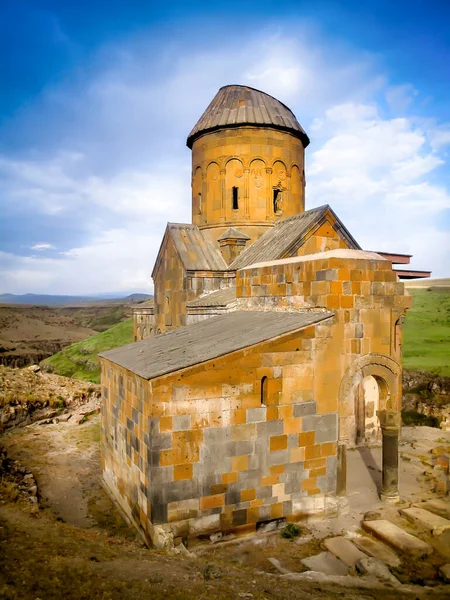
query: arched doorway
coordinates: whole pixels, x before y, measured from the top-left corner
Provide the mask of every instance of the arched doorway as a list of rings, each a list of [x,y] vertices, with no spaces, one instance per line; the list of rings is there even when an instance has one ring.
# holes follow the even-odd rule
[[[355,435],[354,444],[357,446],[372,445],[381,442],[381,428],[377,412],[387,405],[389,392],[387,383],[381,377],[374,375],[365,375],[360,382],[356,383],[354,392],[355,420]]]
[[[362,458],[366,460],[367,469],[372,471],[377,467],[367,446],[382,437],[382,476],[381,497],[389,501],[395,501],[398,497],[397,481],[398,477],[398,435],[400,427],[401,393],[401,366],[393,359],[387,356],[375,354],[369,354],[356,359],[347,370],[341,383],[339,395],[339,417],[338,490],[342,493],[347,493],[347,462],[346,457],[347,449],[357,448]],[[361,482],[355,479],[354,484],[359,487]],[[352,472],[353,479],[356,473]],[[374,483],[376,478],[372,477]]]

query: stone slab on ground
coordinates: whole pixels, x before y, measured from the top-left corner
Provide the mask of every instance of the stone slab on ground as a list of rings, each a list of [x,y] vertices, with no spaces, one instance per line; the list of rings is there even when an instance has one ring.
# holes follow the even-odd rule
[[[432,499],[425,502],[414,505],[419,508],[422,508],[442,517],[450,520],[450,501],[443,499]]]
[[[417,524],[431,532],[434,535],[440,535],[447,530],[450,530],[450,520],[444,518],[431,512],[422,508],[412,507],[411,508],[401,509],[400,508],[399,513],[411,522]]]
[[[394,567],[400,567],[401,561],[397,554],[390,548],[383,543],[375,539],[368,537],[360,537],[352,539],[352,542],[362,551],[371,556],[380,560],[387,565]]]
[[[363,521],[363,529],[399,551],[411,557],[416,558],[429,555],[433,552],[433,548],[428,544],[416,537],[408,533],[401,528],[386,520],[377,520],[373,521]]]
[[[357,561],[368,556],[360,550],[349,540],[340,536],[336,537],[326,539],[324,543],[326,548],[346,565],[355,568]]]
[[[302,564],[310,570],[312,571],[324,573],[330,575],[347,575],[349,570],[347,566],[333,554],[327,551],[321,553],[301,560]]]
[[[450,583],[450,563],[448,563],[440,567],[439,572],[442,578],[448,583]]]

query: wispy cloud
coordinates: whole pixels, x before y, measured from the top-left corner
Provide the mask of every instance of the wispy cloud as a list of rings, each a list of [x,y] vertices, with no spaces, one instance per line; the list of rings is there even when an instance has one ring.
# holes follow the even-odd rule
[[[45,250],[56,249],[54,245],[47,243],[39,243],[32,246],[31,247],[32,250]]]
[[[184,144],[186,136],[220,86],[230,83],[246,83],[270,93],[289,105],[313,139],[307,151],[307,208],[328,201],[366,248],[414,252],[421,267],[432,268],[444,275],[443,246],[425,249],[424,234],[439,237],[440,214],[448,208],[448,190],[435,176],[446,159],[443,150],[449,141],[447,128],[431,122],[419,127],[412,113],[417,90],[408,84],[392,87],[372,56],[329,42],[304,25],[267,35],[267,31],[238,43],[212,43],[209,52],[199,49],[188,51],[172,40],[168,44],[146,41],[142,36],[103,47],[90,65],[66,81],[45,90],[36,102],[20,111],[3,133],[15,151],[0,156],[2,207],[12,223],[34,214],[37,232],[45,224],[45,232],[54,224],[72,226],[63,246],[41,231],[45,241],[17,239],[17,250],[1,254],[3,267],[0,288],[14,292],[90,293],[126,289],[150,289],[150,275],[166,221],[190,221],[190,154]],[[59,248],[61,253],[20,256],[20,245],[39,251]],[[74,227],[84,234],[71,238]],[[382,113],[387,99],[390,115]]]

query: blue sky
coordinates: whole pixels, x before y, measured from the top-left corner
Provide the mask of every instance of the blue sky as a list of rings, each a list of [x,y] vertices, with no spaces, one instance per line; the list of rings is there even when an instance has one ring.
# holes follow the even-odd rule
[[[80,0],[73,2],[4,0],[0,25],[0,240],[0,292],[91,293],[152,289],[150,274],[166,222],[190,221],[190,152],[185,145],[186,136],[220,86],[232,83],[246,84],[268,92],[289,105],[312,140],[307,152],[307,209],[328,202],[364,248],[414,254],[412,268],[433,270],[433,277],[450,276],[450,76],[450,3],[446,0],[416,1],[264,2],[166,2]]]

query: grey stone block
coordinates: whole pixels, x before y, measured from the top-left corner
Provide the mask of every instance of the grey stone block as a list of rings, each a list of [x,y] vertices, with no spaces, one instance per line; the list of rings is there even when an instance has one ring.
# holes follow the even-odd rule
[[[249,455],[253,454],[255,447],[254,442],[250,441],[240,441],[236,442],[236,448],[237,456],[245,455]]]
[[[191,416],[189,415],[177,415],[173,417],[173,430],[175,431],[190,430],[191,428]]]
[[[250,409],[247,409],[247,423],[261,422],[266,420],[266,408],[265,406],[263,407],[254,408]]]
[[[316,431],[318,424],[319,421],[321,417],[320,415],[307,415],[303,418],[302,425],[303,432],[314,431]]]
[[[338,417],[337,413],[329,413],[321,416],[320,415],[320,419],[315,431],[316,431],[315,439],[317,444],[337,441],[338,435]]]
[[[315,401],[305,402],[299,403],[294,405],[293,413],[295,417],[303,417],[311,415],[315,415],[317,412],[317,406]]]
[[[288,450],[282,450],[274,452],[270,452],[268,456],[268,465],[270,466],[283,464],[287,464],[289,461],[289,457]]]
[[[287,516],[292,515],[292,501],[284,501],[283,504],[283,516]]]
[[[259,508],[259,520],[262,521],[266,521],[270,520],[271,517],[270,506],[266,505],[264,505]]]
[[[287,439],[288,437],[288,449],[297,448],[298,446],[299,438],[298,434],[288,434]]]
[[[364,325],[361,323],[357,323],[355,326],[355,337],[358,338],[363,338],[364,336]]]
[[[272,486],[261,486],[263,487],[258,487],[256,490],[256,496],[257,498],[266,499],[270,498],[272,495]]]

